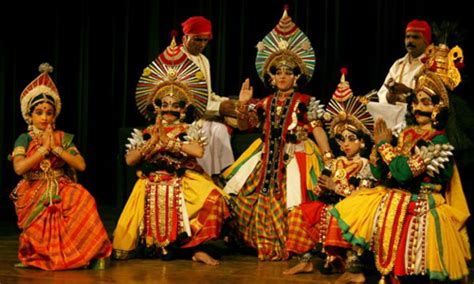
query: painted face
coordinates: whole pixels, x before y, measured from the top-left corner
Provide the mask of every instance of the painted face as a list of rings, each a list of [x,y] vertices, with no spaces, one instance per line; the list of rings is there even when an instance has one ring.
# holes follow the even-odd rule
[[[193,55],[197,55],[201,54],[207,45],[210,40],[210,37],[206,35],[192,36],[184,35],[183,38],[183,42],[188,52]]]
[[[161,109],[162,117],[166,122],[170,123],[174,122],[179,119],[181,113],[184,113],[184,109],[180,107],[180,104],[177,98],[173,96],[167,96],[162,99],[161,104]]]
[[[296,79],[294,74],[292,70],[285,66],[281,66],[283,67],[279,67],[276,71],[275,78],[275,82],[276,86],[279,91],[287,91],[292,89],[294,85],[295,79]]]
[[[417,58],[419,56],[424,52],[426,48],[426,44],[424,40],[423,35],[419,32],[412,31],[408,31],[405,35],[405,46],[407,51],[413,58]]]
[[[415,117],[417,123],[422,126],[427,124],[431,122],[431,115],[434,109],[434,104],[430,95],[429,95],[423,91],[418,91],[420,92],[417,92],[416,96],[412,103],[412,112]]]
[[[336,140],[339,145],[340,145],[341,149],[345,154],[347,158],[352,158],[360,152],[362,143],[363,142],[362,140],[358,138],[356,134],[346,129],[341,133],[336,136]]]
[[[53,123],[54,119],[54,116],[55,112],[53,106],[47,103],[40,103],[34,108],[31,114],[32,122],[34,126],[38,129],[42,130],[46,130],[47,126]]]

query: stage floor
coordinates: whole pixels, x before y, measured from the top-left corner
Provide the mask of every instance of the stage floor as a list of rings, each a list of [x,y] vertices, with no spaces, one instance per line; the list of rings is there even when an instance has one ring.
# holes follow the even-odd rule
[[[82,269],[78,270],[52,272],[35,269],[15,268],[13,264],[18,263],[17,255],[19,231],[12,221],[0,221],[0,284],[15,283],[26,283],[30,284],[43,283],[67,284],[86,283],[195,283],[203,284],[212,283],[235,283],[250,284],[257,283],[261,284],[296,283],[333,283],[340,275],[323,275],[316,271],[311,273],[288,276],[281,274],[284,270],[296,264],[297,260],[277,262],[259,262],[255,256],[241,255],[228,255],[223,257],[219,266],[214,267],[188,260],[162,261],[158,259],[136,259],[124,261],[112,261],[108,269],[100,271]],[[114,209],[110,208],[101,208],[101,214],[106,228],[109,234],[113,231],[115,219]],[[374,276],[369,278],[367,283],[377,283],[379,279]],[[473,269],[471,264],[471,276],[468,283],[473,283]],[[321,262],[320,258],[315,258],[314,263]]]

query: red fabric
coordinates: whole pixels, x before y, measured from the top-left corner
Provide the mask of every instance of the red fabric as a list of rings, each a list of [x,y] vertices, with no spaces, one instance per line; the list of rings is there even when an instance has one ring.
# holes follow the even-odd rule
[[[209,195],[204,203],[202,208],[199,212],[197,218],[191,221],[191,228],[192,236],[187,243],[182,246],[182,248],[188,248],[196,246],[212,239],[216,239],[219,237],[224,220],[230,217],[230,213],[224,199],[218,190],[213,190]]]
[[[304,222],[303,213],[300,208],[295,208],[288,213],[288,228],[287,239],[285,245],[287,251],[299,254],[305,253],[314,248],[317,242],[317,238],[311,237],[311,232],[307,230],[306,225]]]
[[[319,201],[315,201],[303,204],[300,204],[303,216],[303,221],[304,229],[309,237],[316,243],[322,242],[322,237],[326,237],[325,236],[327,232],[327,227],[325,219],[323,219],[323,214],[327,216],[327,205]]]
[[[411,31],[419,32],[422,34],[427,45],[431,44],[432,37],[431,32],[431,28],[429,24],[426,21],[420,20],[415,19],[408,23],[407,27],[406,28],[406,32]]]
[[[211,22],[207,19],[201,16],[195,16],[188,18],[186,21],[181,24],[183,29],[183,33],[186,35],[209,35],[212,39],[212,26]]]
[[[296,162],[297,161],[301,177],[300,180],[301,187],[302,201],[304,203],[310,201],[307,190],[308,190],[306,184],[306,153],[302,152],[299,152],[295,153]]]
[[[95,200],[83,186],[72,181],[69,177],[61,176],[56,178],[58,192],[53,201],[54,205],[46,207],[42,201],[48,199],[48,187],[46,179],[30,180],[22,179],[15,189],[18,197],[14,203],[19,227],[22,231],[20,235],[18,257],[22,264],[46,270],[62,270],[80,268],[89,265],[92,260],[110,257],[112,247],[97,210]],[[34,155],[41,144],[40,139],[33,139],[28,146],[26,157]],[[52,169],[58,170],[64,165],[64,161],[54,155],[50,159]],[[60,131],[55,131],[54,136],[57,143],[63,140],[64,132]],[[30,170],[39,171],[39,163]]]
[[[340,251],[340,248],[349,249],[353,246],[343,238],[343,233],[339,226],[338,225],[337,220],[333,217],[331,215],[331,218],[329,222],[326,240],[324,243],[324,246],[327,253],[331,255],[337,255],[337,252]]]
[[[328,206],[324,203],[320,201],[311,201],[313,202],[303,203],[299,206],[302,212],[303,219],[307,227],[312,227],[319,223],[321,219],[321,213],[325,207],[327,207]]]

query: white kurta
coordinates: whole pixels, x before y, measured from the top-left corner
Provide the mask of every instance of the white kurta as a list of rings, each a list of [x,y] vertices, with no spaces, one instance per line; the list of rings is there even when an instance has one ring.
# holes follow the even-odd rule
[[[408,87],[414,89],[415,85],[415,76],[421,69],[424,64],[421,60],[426,56],[424,54],[416,58],[412,59],[407,52],[407,54],[404,57],[397,60],[395,62],[391,67],[384,81],[384,83],[378,91],[379,103],[388,103],[386,98],[388,91],[387,87],[384,85],[391,79],[398,83],[402,83]]]
[[[226,126],[222,123],[211,121],[205,121],[202,128],[207,138],[208,136],[208,144],[205,148],[204,155],[202,158],[197,159],[197,161],[209,175],[220,174],[222,170],[229,166],[234,162],[234,158],[230,141],[230,135]],[[208,86],[208,98],[206,110],[206,113],[212,115],[219,115],[219,108],[222,101],[228,100],[228,98],[216,95],[212,90],[210,68],[209,60],[203,54],[193,55],[188,52],[183,45],[183,51],[191,61],[196,64],[204,75]]]
[[[391,78],[397,83],[401,83],[414,90],[415,84],[415,75],[419,73],[423,66],[423,62],[421,61],[425,56],[424,54],[414,59],[407,53],[405,56],[395,61],[395,62],[391,67],[384,81],[384,83],[379,90],[377,94],[379,98],[379,103],[375,103],[373,102],[369,103],[368,108],[369,113],[376,119],[380,117],[386,121],[388,127],[392,129],[393,132],[396,136],[406,125],[405,116],[407,111],[407,107],[406,103],[398,102],[394,105],[388,104],[386,97],[389,89],[385,86]]]

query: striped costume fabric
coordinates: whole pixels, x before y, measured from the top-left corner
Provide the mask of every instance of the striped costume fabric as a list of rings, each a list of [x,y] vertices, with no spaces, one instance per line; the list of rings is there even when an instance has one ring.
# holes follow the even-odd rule
[[[48,204],[48,183],[45,179],[21,180],[12,193],[18,220],[18,226],[22,231],[20,236],[18,257],[23,265],[35,267],[47,270],[61,270],[79,268],[89,265],[93,260],[106,258],[110,256],[112,247],[97,211],[95,200],[84,187],[72,181],[69,177],[63,175],[55,178],[57,183],[57,191],[53,204]],[[38,140],[32,140],[27,147],[26,156],[33,155],[40,146]],[[57,171],[64,165],[63,161],[55,157],[50,157],[52,168]],[[56,132],[58,139],[62,137],[62,132]],[[36,166],[33,170],[40,170]]]

